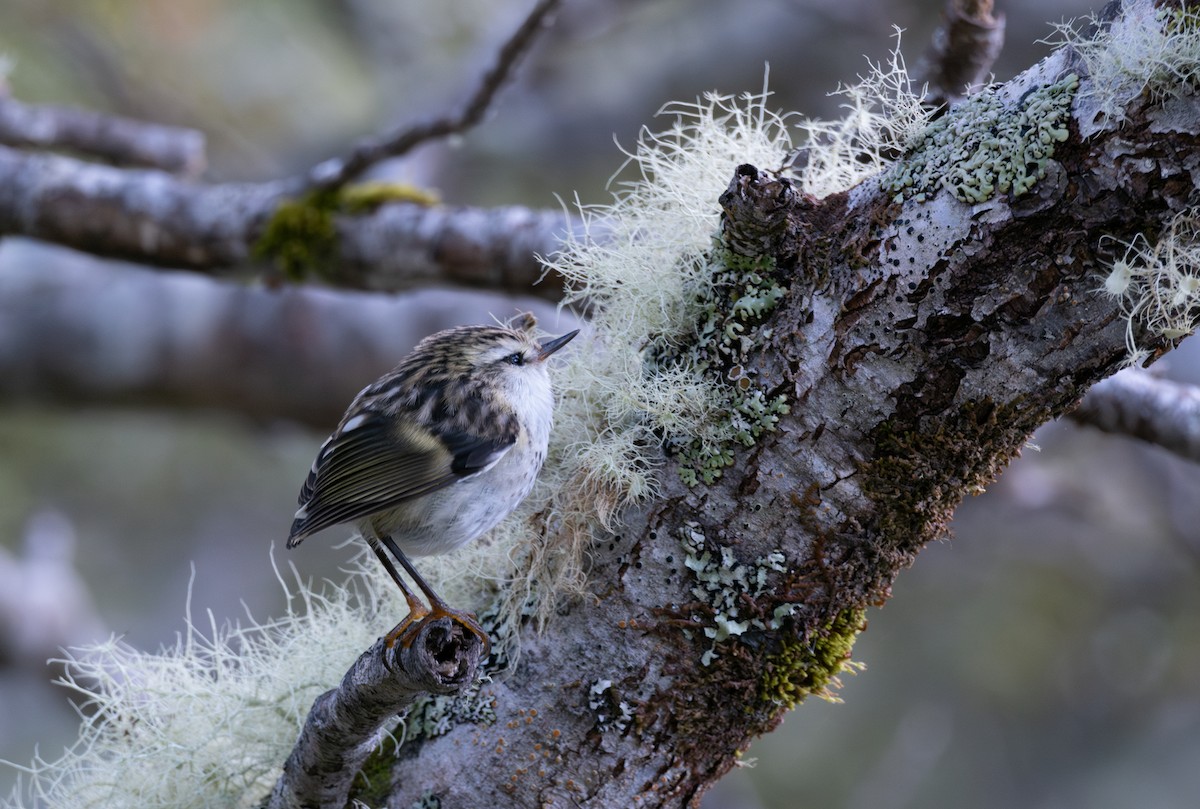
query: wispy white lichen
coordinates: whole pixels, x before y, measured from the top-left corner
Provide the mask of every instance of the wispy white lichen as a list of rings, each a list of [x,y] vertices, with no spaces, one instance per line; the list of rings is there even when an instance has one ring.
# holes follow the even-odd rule
[[[835,120],[804,119],[797,125],[802,134],[797,173],[804,191],[820,197],[850,188],[870,176],[876,175],[917,142],[929,124],[932,112],[925,104],[927,93],[924,86],[914,86],[900,50],[900,29],[896,29],[896,45],[885,64],[868,62],[869,70],[856,83],[840,87],[834,94],[845,98],[841,106],[846,114]]]
[[[1126,343],[1129,365],[1142,364],[1150,355],[1150,350],[1137,339],[1140,328],[1154,340],[1174,340],[1190,334],[1200,323],[1200,208],[1190,208],[1175,216],[1152,243],[1141,235],[1124,244],[1124,254],[1111,265],[1100,291],[1118,300],[1126,321]]]
[[[1074,22],[1057,25],[1058,42],[1072,46],[1086,64],[1090,79],[1083,91],[1083,97],[1091,101],[1102,118],[1101,124],[1119,124],[1125,119],[1129,103],[1144,93],[1157,101],[1195,91],[1200,78],[1200,11],[1193,7],[1179,9],[1159,8],[1148,2],[1129,3],[1116,20],[1103,24],[1094,17],[1085,18],[1080,26]]]
[[[708,261],[720,215],[718,199],[740,163],[778,167],[793,145],[785,117],[768,109],[766,93],[738,97],[710,94],[694,104],[670,104],[660,112],[674,119],[663,133],[644,129],[626,164],[627,179],[618,175],[610,204],[578,207],[589,234],[569,244],[547,266],[569,280],[568,302],[586,302],[592,313],[589,331],[575,341],[572,359],[555,378],[560,395],[551,453],[534,492],[505,528],[514,546],[525,549],[524,575],[514,596],[523,601],[534,584],[546,594],[582,584],[583,555],[596,531],[614,528],[622,507],[655,494],[664,435],[699,435],[723,416],[718,384],[695,369],[676,364],[656,366],[645,360],[650,341],[684,335],[702,319],[694,289],[708,281]],[[543,525],[545,542],[529,541],[531,514]]]
[[[404,604],[394,587],[376,573],[372,558],[363,558],[346,584],[314,592],[309,585],[287,585],[289,606],[284,616],[261,624],[217,626],[210,615],[208,630],[201,630],[189,619],[175,646],[154,653],[139,651],[115,639],[71,654],[65,661],[64,684],[79,695],[84,722],[78,742],[55,761],[38,758],[24,770],[23,783],[4,806],[36,806],[42,809],[150,809],[201,809],[257,806],[270,791],[315,697],[338,682],[353,660],[391,626]]]

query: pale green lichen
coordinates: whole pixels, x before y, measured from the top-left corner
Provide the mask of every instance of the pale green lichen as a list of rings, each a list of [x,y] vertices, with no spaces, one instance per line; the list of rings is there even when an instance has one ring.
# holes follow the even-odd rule
[[[1191,333],[1200,323],[1200,206],[1185,210],[1173,217],[1152,243],[1140,234],[1127,243],[1117,243],[1124,248],[1122,256],[1113,262],[1106,275],[1100,291],[1118,301],[1126,322],[1125,337],[1129,365],[1141,364],[1152,354],[1139,339],[1139,330],[1143,330],[1153,341],[1176,340]]]
[[[595,728],[602,733],[611,732],[623,733],[631,727],[634,720],[634,711],[631,704],[617,695],[610,679],[599,679],[592,684],[588,691],[588,706],[595,716]]]
[[[684,566],[691,571],[696,583],[691,589],[691,595],[712,610],[711,623],[697,623],[697,627],[712,642],[701,658],[702,665],[707,666],[719,655],[718,646],[729,638],[741,635],[752,628],[762,630],[778,630],[790,616],[795,605],[787,604],[778,605],[767,620],[746,613],[745,596],[757,597],[766,593],[770,572],[784,573],[788,570],[786,557],[780,550],[773,551],[751,564],[740,562],[729,547],[711,545],[697,523],[689,522],[679,529],[679,539],[684,552]]]
[[[880,181],[883,188],[896,194],[897,203],[909,198],[923,201],[944,187],[961,201],[970,204],[983,203],[996,194],[1011,194],[1014,198],[1028,193],[1045,174],[1056,145],[1067,139],[1072,97],[1079,84],[1078,76],[1070,74],[1054,83],[1035,88],[1014,105],[1004,102],[996,88],[988,88],[972,96],[929,126],[910,154],[882,175]]]
[[[773,431],[780,416],[788,412],[786,395],[771,396],[754,382],[754,374],[745,363],[752,349],[770,338],[770,330],[760,326],[787,293],[775,277],[773,260],[749,261],[717,247],[694,284],[690,304],[695,313],[691,327],[669,335],[661,334],[652,339],[647,355],[649,374],[659,369],[680,369],[709,378],[717,407],[710,410],[710,419],[689,424],[684,432],[664,431],[667,451],[678,456],[680,478],[689,486],[714,483],[735,460],[734,445],[752,447],[763,433]]]
[[[178,807],[182,809],[254,807],[269,793],[315,698],[340,680],[347,667],[403,614],[404,599],[369,553],[363,554],[345,582],[316,591],[307,583],[284,584],[289,606],[285,616],[247,627],[211,625],[204,633],[188,620],[185,633],[174,646],[154,653],[136,650],[116,640],[72,653],[64,662],[63,684],[79,694],[88,718],[77,743],[54,762],[37,758],[25,771],[29,780],[5,805],[33,805],[47,809]]]

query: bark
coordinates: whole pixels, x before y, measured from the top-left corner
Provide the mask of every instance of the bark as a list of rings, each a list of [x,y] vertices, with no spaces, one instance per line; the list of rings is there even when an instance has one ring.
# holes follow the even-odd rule
[[[984,487],[1021,449],[1033,429],[1073,408],[1090,385],[1115,371],[1127,354],[1116,304],[1096,293],[1103,237],[1157,232],[1196,192],[1200,114],[1192,98],[1134,105],[1123,128],[1080,137],[1078,120],[1031,194],[964,205],[946,192],[901,201],[874,181],[819,201],[801,194],[786,180],[743,165],[723,197],[725,242],[735,250],[773,257],[788,294],[763,325],[773,337],[751,350],[746,369],[771,393],[787,392],[792,411],[714,484],[687,489],[666,460],[661,498],[626,515],[619,529],[595,545],[590,576],[592,594],[562,611],[543,634],[526,633],[517,671],[484,689],[498,721],[458,724],[443,735],[407,742],[388,805],[409,806],[433,796],[441,806],[608,807],[693,805],[754,737],[775,727],[791,703],[820,690],[846,650],[839,642],[861,628],[863,608],[887,600],[893,580],[946,525],[961,498]],[[1004,95],[1009,104],[1081,67],[1062,51],[1010,83]],[[703,630],[715,628],[714,596],[736,604],[740,614],[760,621],[715,645]],[[737,570],[765,573],[765,588],[738,585]]]
[[[1131,436],[1156,445],[1189,460],[1200,461],[1200,390],[1193,386],[1182,384],[1131,369],[1102,381],[1093,387],[1078,407],[1070,413],[1071,420],[1111,433]]]
[[[148,123],[74,108],[25,104],[15,99],[0,97],[0,143],[15,147],[68,150],[88,155],[119,165],[154,168],[191,177],[197,176],[205,169],[205,137],[200,131]]]
[[[147,272],[24,245],[13,245],[0,277],[0,403],[70,406],[166,407],[184,410],[219,409],[265,423],[282,419],[326,431],[336,424],[348,401],[367,382],[391,368],[422,337],[449,324],[486,322],[490,318],[533,309],[547,326],[555,322],[553,309],[540,299],[508,299],[479,292],[424,290],[397,297],[288,286],[276,289],[216,282],[190,274]]]

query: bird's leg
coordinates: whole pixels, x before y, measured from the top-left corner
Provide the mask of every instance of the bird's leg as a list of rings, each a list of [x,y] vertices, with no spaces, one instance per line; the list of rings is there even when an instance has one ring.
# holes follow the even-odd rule
[[[385,639],[386,647],[390,649],[394,645],[395,641],[407,632],[409,628],[430,614],[429,610],[421,600],[411,590],[377,540],[368,539],[368,543],[391,577],[400,588],[406,600],[409,612],[399,624],[389,632]]]
[[[430,602],[430,611],[420,616],[421,620],[427,616],[432,618],[447,617],[465,627],[481,641],[483,648],[481,659],[486,660],[490,654],[491,646],[489,637],[472,613],[452,608],[434,591],[412,565],[390,536],[384,535],[380,539],[413,580]],[[407,619],[388,635],[388,647],[403,634],[411,620]],[[412,607],[411,594],[406,586],[401,585],[405,592],[406,598],[410,598],[410,611]],[[389,563],[388,567],[395,579],[400,580]]]

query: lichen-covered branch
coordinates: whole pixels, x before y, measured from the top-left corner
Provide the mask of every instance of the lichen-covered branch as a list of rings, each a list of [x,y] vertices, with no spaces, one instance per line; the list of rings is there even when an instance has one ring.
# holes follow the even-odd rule
[[[787,179],[747,164],[730,169],[722,244],[683,266],[696,294],[679,299],[695,321],[672,322],[664,339],[642,338],[657,365],[637,367],[637,374],[656,373],[665,424],[678,426],[690,394],[673,381],[689,362],[723,398],[706,446],[664,460],[656,500],[630,512],[591,548],[593,593],[552,618],[546,634],[525,638],[516,675],[486,690],[497,724],[456,726],[435,737],[410,740],[405,775],[420,767],[421,783],[401,782],[391,796],[401,806],[432,794],[447,806],[473,801],[520,806],[690,806],[739,752],[805,696],[827,693],[843,669],[866,608],[888,599],[892,582],[929,540],[941,535],[960,499],[986,485],[1023,446],[1033,429],[1073,407],[1089,386],[1126,363],[1125,315],[1114,300],[1096,292],[1112,258],[1110,239],[1157,232],[1194,198],[1200,171],[1200,116],[1189,94],[1129,98],[1124,124],[1081,139],[1074,113],[1077,95],[1091,93],[1086,65],[1062,50],[1003,88],[951,112],[890,171],[820,200],[787,191]],[[754,392],[785,397],[788,409],[753,430]],[[1173,338],[1138,325],[1139,344],[1167,351]],[[458,753],[469,746],[502,752],[485,768]],[[697,457],[717,476],[681,475]],[[645,226],[629,229],[634,248],[651,238]],[[543,527],[547,549],[560,541],[554,521]],[[960,145],[986,141],[986,157]],[[599,324],[604,320],[605,295],[597,295]],[[597,384],[586,394],[603,403]],[[708,273],[716,291],[703,292]]]
[[[290,200],[280,184],[208,184],[189,182],[159,171],[115,168],[48,153],[33,153],[0,147],[0,235],[21,235],[105,257],[125,259],[152,266],[187,269],[222,277],[244,272],[253,261],[274,261],[294,277],[314,276],[331,285],[394,291],[432,283],[478,286],[559,299],[562,284],[552,277],[538,284],[545,271],[534,256],[553,254],[578,224],[562,211],[536,211],[519,207],[484,209],[447,207],[412,201],[404,189],[371,189],[359,195],[351,185],[344,194]]]
[[[76,108],[46,105],[30,105],[8,96],[0,96],[0,144],[12,147],[72,151],[121,166],[153,168],[188,177],[197,177],[203,172],[206,162],[204,134],[196,130],[151,123]]]
[[[338,809],[343,808],[363,764],[379,744],[381,734],[390,720],[425,695],[449,695],[475,682],[483,648],[478,638],[450,620],[444,618],[415,625],[406,636],[389,649],[382,638],[364,652],[346,673],[338,687],[318,696],[266,806],[270,809]]]
[[[1151,443],[1192,461],[1200,461],[1200,391],[1194,386],[1180,383],[1131,369],[1104,380],[1093,386],[1078,407],[1069,414],[1072,420],[1110,433],[1129,436]]]

